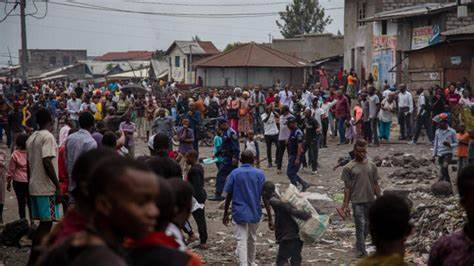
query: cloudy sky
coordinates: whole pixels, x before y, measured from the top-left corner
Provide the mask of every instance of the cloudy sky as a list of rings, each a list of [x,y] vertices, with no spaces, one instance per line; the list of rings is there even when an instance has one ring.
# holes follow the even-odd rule
[[[100,55],[109,51],[166,49],[173,40],[189,40],[192,36],[197,35],[203,40],[211,40],[218,48],[223,49],[229,42],[265,42],[269,40],[269,33],[274,38],[282,38],[275,23],[278,15],[270,14],[251,17],[237,18],[226,16],[222,18],[202,18],[176,17],[175,13],[224,14],[238,13],[243,14],[272,13],[284,10],[285,5],[292,0],[174,0],[49,0],[46,15],[42,20],[27,16],[28,49],[87,49],[89,55]],[[8,63],[8,49],[10,49],[15,64],[18,59],[18,50],[21,46],[20,37],[20,21],[18,16],[10,16],[0,24],[0,66]],[[327,27],[327,31],[335,34],[339,30],[343,33],[343,10],[344,0],[320,0],[320,4],[327,9],[326,13],[333,18],[333,23]],[[165,16],[113,12],[109,10],[104,12],[102,7],[166,14]],[[5,0],[0,0],[0,21],[13,6],[9,4],[5,5]],[[41,17],[45,14],[46,4],[40,0],[35,1],[38,11],[35,16]],[[32,0],[27,0],[27,10],[30,14],[36,11]],[[83,3],[95,6],[91,8],[78,8],[70,5],[82,5]],[[18,7],[11,15],[18,14]]]

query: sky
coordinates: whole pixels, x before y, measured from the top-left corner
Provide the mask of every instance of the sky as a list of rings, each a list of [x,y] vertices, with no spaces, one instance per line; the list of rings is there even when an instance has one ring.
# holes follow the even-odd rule
[[[48,5],[42,0],[27,0],[27,13],[33,13],[35,9],[32,1],[34,1],[38,10],[37,17],[44,16],[47,7],[46,17],[39,19],[27,16],[27,41],[29,49],[86,49],[89,56],[101,55],[109,51],[148,50],[167,49],[174,40],[189,40],[196,35],[202,40],[212,41],[221,51],[228,43],[237,42],[268,42],[270,38],[282,38],[278,28],[275,23],[278,15],[235,18],[224,16],[224,18],[195,18],[139,14],[119,13],[108,11],[85,9],[57,4],[77,5],[83,3],[127,10],[166,13],[217,13],[221,14],[240,13],[269,13],[283,11],[285,7],[291,0],[129,0],[49,0]],[[18,7],[6,20],[0,23],[0,65],[7,65],[9,58],[9,49],[13,58],[13,63],[18,63],[18,51],[21,46],[20,35],[20,20]],[[339,29],[343,33],[343,12],[344,0],[320,0],[321,7],[330,8],[337,8],[325,11],[334,21],[326,28],[326,32],[337,33]],[[5,0],[0,0],[0,21],[13,6],[9,4],[5,5]]]

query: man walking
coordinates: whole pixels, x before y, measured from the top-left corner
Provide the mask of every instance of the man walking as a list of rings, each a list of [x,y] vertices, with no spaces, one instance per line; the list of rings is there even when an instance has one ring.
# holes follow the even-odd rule
[[[272,145],[275,145],[276,152],[278,148],[278,135],[279,131],[276,123],[276,119],[279,118],[279,115],[273,111],[273,105],[268,105],[265,109],[265,113],[261,115],[261,119],[263,122],[264,131],[264,135],[266,146],[268,166],[270,169],[272,166]]]
[[[369,115],[371,131],[371,138],[373,142],[373,144],[377,146],[379,145],[378,128],[378,114],[380,110],[380,100],[378,96],[376,95],[375,91],[375,87],[369,87],[369,92],[368,90],[369,95],[367,99],[368,100],[369,108]]]
[[[291,114],[288,106],[284,105],[281,109],[281,113],[279,118],[280,128],[278,138],[277,156],[276,160],[277,168],[277,173],[281,174],[282,163],[284,154],[287,144],[290,133],[290,131],[287,125],[287,120],[294,115]]]
[[[457,145],[457,141],[456,134],[455,130],[448,126],[448,116],[445,112],[435,117],[434,120],[437,120],[438,128],[435,133],[433,153],[433,162],[437,157],[440,168],[440,181],[446,181],[451,183],[448,167],[453,157],[454,149]]]
[[[412,94],[406,90],[406,84],[400,84],[400,91],[398,95],[398,119],[400,127],[400,140],[406,140],[411,137],[412,129],[412,124],[411,124],[413,108],[413,101]]]
[[[416,122],[415,129],[415,133],[412,142],[409,144],[416,144],[420,135],[422,128],[424,127],[426,131],[429,142],[433,142],[434,137],[433,137],[431,117],[431,110],[430,105],[425,96],[423,88],[420,88],[417,92],[418,97],[417,108]]]
[[[304,147],[305,152],[308,152],[308,164],[311,166],[313,175],[317,173],[318,164],[318,160],[320,141],[320,135],[321,129],[320,125],[317,121],[312,114],[311,109],[307,108],[304,112],[304,118],[303,122],[305,131],[304,134],[305,138],[304,143],[305,149]]]
[[[347,214],[349,210],[349,203],[352,202],[352,206],[356,233],[356,247],[357,257],[362,257],[367,255],[365,244],[365,241],[369,231],[368,215],[370,206],[376,198],[380,196],[380,188],[378,184],[379,177],[376,165],[367,159],[367,142],[360,139],[355,142],[354,147],[354,153],[355,159],[348,163],[342,170],[341,178],[344,182],[344,199],[341,211],[343,215]]]
[[[262,214],[260,200],[261,202],[262,191],[265,180],[265,176],[263,171],[253,167],[254,159],[254,155],[251,151],[247,150],[241,153],[241,161],[242,165],[238,168],[232,171],[225,184],[224,190],[227,194],[224,209],[223,224],[227,226],[229,222],[229,206],[232,201],[232,222],[234,225],[237,242],[236,254],[237,254],[240,266],[255,265],[256,233]],[[269,217],[269,228],[273,229],[270,207],[265,199],[264,203]]]
[[[219,127],[222,132],[222,145],[218,149],[216,155],[217,156],[222,158],[222,162],[220,167],[219,167],[216,179],[216,188],[215,195],[208,200],[215,201],[221,201],[225,199],[222,194],[226,180],[228,176],[238,165],[238,161],[240,150],[239,144],[238,137],[237,133],[229,126],[227,120],[223,119],[218,120]]]
[[[294,186],[298,186],[298,182],[302,186],[301,191],[304,192],[309,188],[309,184],[298,175],[298,172],[300,167],[301,159],[304,153],[303,140],[303,135],[302,131],[298,128],[296,124],[296,120],[294,117],[290,117],[287,121],[287,125],[290,131],[290,135],[288,139],[287,150],[288,148],[288,156],[287,175],[291,182]]]

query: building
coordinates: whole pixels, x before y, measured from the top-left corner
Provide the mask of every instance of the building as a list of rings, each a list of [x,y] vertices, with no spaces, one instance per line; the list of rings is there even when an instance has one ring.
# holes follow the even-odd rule
[[[472,4],[466,4],[469,10],[466,17],[458,18],[456,1],[442,0],[354,0],[345,0],[345,16],[344,29],[345,33],[344,48],[344,69],[354,69],[359,77],[367,78],[369,72],[373,74],[378,86],[386,80],[391,84],[403,82],[411,83],[408,67],[411,62],[408,57],[408,52],[436,44],[441,41],[440,32],[472,24],[474,23],[474,13],[472,9]]]
[[[272,39],[271,48],[275,49],[287,54],[310,61],[320,60],[344,54],[344,36],[335,35],[330,33],[315,34],[307,34],[296,36],[295,38],[281,39]]]
[[[440,41],[436,44],[407,52],[407,56],[410,61],[407,70],[409,79],[413,88],[432,86],[434,84],[445,85],[451,82],[455,82],[467,80],[472,85],[474,81],[474,23],[472,25],[446,31],[440,34]]]
[[[81,60],[86,60],[87,56],[87,50],[80,50],[58,49],[28,49],[28,77],[35,77],[49,71],[75,64]],[[22,52],[20,49],[19,52],[20,57],[19,61],[22,62]]]
[[[168,59],[169,73],[170,78],[179,83],[192,84],[196,84],[196,76],[195,71],[192,67],[193,63],[202,59],[219,53],[219,51],[212,42],[208,41],[174,41],[166,51],[166,55]]]
[[[123,52],[109,52],[101,56],[95,57],[94,60],[97,61],[131,61],[129,60],[138,61],[149,61],[152,57],[154,52],[150,51],[125,51]]]
[[[197,70],[198,79],[202,80],[203,86],[214,87],[220,87],[233,86],[245,87],[253,85],[261,85],[267,87],[272,87],[279,79],[285,84],[300,86],[305,81],[307,61],[281,52],[264,45],[251,42],[251,43],[240,45],[229,51],[225,52],[200,60],[193,65]]]

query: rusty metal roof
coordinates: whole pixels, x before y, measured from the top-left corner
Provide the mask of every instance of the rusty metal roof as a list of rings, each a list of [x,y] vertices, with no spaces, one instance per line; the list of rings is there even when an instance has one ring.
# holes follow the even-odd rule
[[[460,35],[474,34],[474,24],[470,25],[462,27],[455,29],[449,30],[441,33],[441,35],[445,36],[449,36]]]
[[[218,54],[201,60],[194,63],[193,65],[199,67],[265,67],[288,68],[304,67],[309,63],[305,60],[286,54],[262,44],[257,44],[252,42],[250,43],[240,45],[229,51]]]
[[[447,9],[455,8],[457,3],[453,2],[451,3],[430,3],[420,4],[402,8],[385,11],[377,13],[370,17],[364,19],[358,20],[361,22],[368,22],[398,19],[417,16],[430,15],[438,13],[443,11]]]

